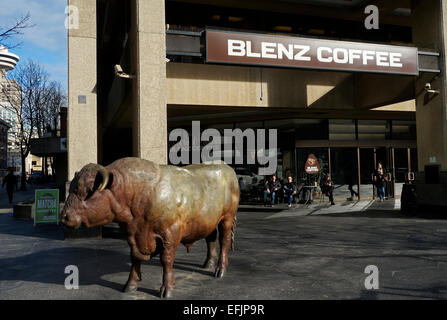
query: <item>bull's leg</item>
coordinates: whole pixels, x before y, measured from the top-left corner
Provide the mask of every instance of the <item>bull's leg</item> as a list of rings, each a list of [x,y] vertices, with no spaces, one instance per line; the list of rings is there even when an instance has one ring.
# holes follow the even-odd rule
[[[175,257],[175,253],[177,246],[170,244],[169,246],[165,246],[161,254],[160,260],[163,267],[163,283],[160,289],[160,298],[171,298],[175,282],[173,271],[173,266]]]
[[[123,290],[125,292],[132,292],[137,290],[138,286],[138,281],[141,281],[142,277],[141,276],[141,269],[140,271],[141,264],[141,260],[136,259],[131,253],[131,262],[132,264],[131,269],[128,280]]]
[[[228,263],[228,252],[231,245],[231,232],[233,223],[232,219],[225,219],[220,222],[218,227],[219,229],[220,254],[217,267],[215,271],[215,277],[222,278],[226,271]]]
[[[217,244],[217,229],[215,229],[207,238],[206,236],[207,250],[207,257],[204,263],[203,267],[206,269],[211,269],[215,268],[218,255],[217,254],[217,248],[216,250]]]

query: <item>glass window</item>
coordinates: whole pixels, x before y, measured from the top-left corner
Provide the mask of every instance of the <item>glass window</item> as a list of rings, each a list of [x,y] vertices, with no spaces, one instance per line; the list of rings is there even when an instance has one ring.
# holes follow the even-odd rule
[[[319,174],[318,174],[313,177],[315,181],[319,184],[320,183],[320,179],[329,173],[329,165],[328,148],[320,148],[314,147],[316,148],[296,148],[296,173],[297,177],[296,177],[295,181],[300,182],[304,182],[308,179],[305,173],[305,164],[310,154],[314,154],[318,160],[320,165],[320,170]]]
[[[294,120],[295,126],[295,134],[296,140],[329,140],[329,136],[328,119],[300,119],[298,120]]]
[[[359,140],[385,140],[390,138],[390,123],[385,120],[358,120],[358,136]]]
[[[348,141],[356,140],[355,120],[329,120],[329,139],[332,140],[341,141],[345,141],[350,140]]]
[[[416,122],[414,121],[393,121],[392,124],[392,139],[397,140],[416,140]]]

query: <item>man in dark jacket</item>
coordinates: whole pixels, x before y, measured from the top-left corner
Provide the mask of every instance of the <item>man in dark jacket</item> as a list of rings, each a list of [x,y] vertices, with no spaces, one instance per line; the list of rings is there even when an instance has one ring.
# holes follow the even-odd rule
[[[273,175],[271,181],[266,183],[265,185],[264,198],[264,205],[266,205],[267,201],[267,196],[270,195],[271,195],[271,203],[272,207],[274,205],[277,192],[281,189],[281,184],[277,180],[275,175]]]
[[[18,189],[17,180],[14,174],[12,169],[8,169],[8,174],[4,177],[2,185],[2,187],[3,189],[6,183],[6,189],[8,194],[9,202],[11,205],[13,198],[13,192]]]
[[[296,187],[293,182],[293,178],[290,176],[288,177],[288,181],[284,186],[284,191],[285,195],[288,199],[288,207],[290,208],[292,205],[293,200],[293,196],[297,194]]]
[[[331,205],[335,205],[334,199],[333,196],[334,186],[332,181],[330,175],[328,175],[324,177],[320,185],[322,193],[329,197],[329,199],[331,203]]]

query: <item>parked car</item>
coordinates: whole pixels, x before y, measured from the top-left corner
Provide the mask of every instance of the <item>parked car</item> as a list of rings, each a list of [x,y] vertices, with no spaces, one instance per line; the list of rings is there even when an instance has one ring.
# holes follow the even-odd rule
[[[42,172],[36,171],[37,172],[33,172],[27,176],[27,182],[32,184],[41,183],[43,179],[43,175]]]
[[[242,185],[240,182],[241,191],[248,191],[251,187],[256,185],[265,178],[263,177],[265,176],[258,175],[245,168],[235,168],[235,171],[239,181],[242,179]]]

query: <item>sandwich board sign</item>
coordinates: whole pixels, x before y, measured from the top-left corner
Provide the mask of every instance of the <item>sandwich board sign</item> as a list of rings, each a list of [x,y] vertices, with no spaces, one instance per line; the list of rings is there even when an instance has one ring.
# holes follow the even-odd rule
[[[38,223],[59,223],[59,189],[36,189],[35,191],[34,226]]]

